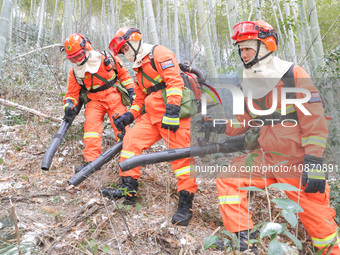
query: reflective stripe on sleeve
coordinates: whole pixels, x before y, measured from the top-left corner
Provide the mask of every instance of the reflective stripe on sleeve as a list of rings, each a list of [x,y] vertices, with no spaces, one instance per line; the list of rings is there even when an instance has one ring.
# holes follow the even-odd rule
[[[312,144],[322,146],[320,147],[326,148],[327,140],[328,139],[318,136],[310,136],[306,137],[302,137],[302,147],[304,147],[304,146]]]
[[[133,80],[132,79],[128,79],[124,81],[121,81],[121,83],[125,88],[125,86],[133,83]]]
[[[66,101],[68,99],[72,100],[76,106],[78,103],[78,102],[75,98],[69,97],[68,97],[64,99]]]
[[[178,119],[180,118],[170,118],[166,116],[163,116],[163,118],[162,123],[170,125],[179,125],[180,120]]]
[[[236,119],[232,119],[229,121],[231,121],[233,128],[240,128],[245,126],[245,121],[244,119],[243,126],[241,124],[241,122],[240,122]]]
[[[129,151],[123,150],[122,149],[121,156],[122,157],[126,158],[130,158],[136,155],[135,154],[135,153]]]
[[[110,78],[106,81],[111,81],[115,79],[116,77],[116,73],[114,73],[114,75]]]
[[[97,132],[87,132],[85,133],[84,134],[84,138],[83,136],[84,139],[92,137],[99,138],[99,133]]]
[[[130,109],[130,110],[134,110],[138,112],[140,109],[141,108],[137,105],[132,105]]]
[[[335,233],[323,239],[320,239],[312,237],[313,242],[314,246],[319,248],[322,247],[323,247],[332,243],[336,241],[336,233]]]
[[[240,196],[238,195],[231,195],[227,196],[219,196],[218,199],[220,205],[225,204],[240,204]]]
[[[171,89],[166,89],[166,96],[168,97],[173,95],[177,95],[182,96],[182,90],[177,88],[169,88]]]

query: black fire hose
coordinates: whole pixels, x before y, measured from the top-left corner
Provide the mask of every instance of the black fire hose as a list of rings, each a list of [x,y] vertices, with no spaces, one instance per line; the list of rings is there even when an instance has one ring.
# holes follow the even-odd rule
[[[66,133],[72,124],[74,119],[68,122],[65,119],[62,123],[59,129],[45,153],[44,157],[42,161],[41,169],[45,171],[48,171],[50,167],[52,160]],[[78,115],[82,107],[82,103],[80,99],[78,107],[77,105],[76,108],[76,112],[74,118]]]
[[[123,136],[124,138],[126,132],[125,127],[120,134],[117,135],[120,140],[120,141],[100,155],[93,161],[76,174],[70,179],[68,180],[68,184],[76,186],[78,185],[93,174],[96,171],[100,170],[101,167],[108,162],[117,154],[122,150],[123,142]],[[118,118],[119,114],[117,114],[112,118]]]
[[[197,68],[191,67],[190,66],[188,61],[183,61],[183,62],[179,64],[180,68],[183,72],[187,72],[192,73],[196,75],[198,79],[198,82],[205,82],[205,76],[203,72]]]
[[[150,164],[154,164],[162,162],[171,161],[186,158],[197,156],[203,156],[211,154],[220,153],[229,153],[244,150],[244,135],[240,135],[242,136],[231,137],[227,139],[220,143],[211,143],[204,146],[197,146],[184,148],[174,149],[164,150],[166,151],[138,155],[125,160],[119,163],[120,167],[123,172],[139,166],[142,166]]]
[[[90,176],[96,171],[100,169],[101,167],[102,166],[108,162],[117,154],[122,150],[122,145],[123,143],[124,142],[120,141],[100,155],[93,161],[80,171],[72,177],[72,178],[68,180],[68,184],[76,186],[78,185]]]

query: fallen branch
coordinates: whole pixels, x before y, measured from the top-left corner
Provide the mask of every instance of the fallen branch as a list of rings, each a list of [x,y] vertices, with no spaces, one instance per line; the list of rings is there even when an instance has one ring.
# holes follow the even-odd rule
[[[22,55],[16,57],[12,59],[12,60],[26,56],[39,51],[50,48],[57,47],[61,47],[64,45],[58,44],[53,44],[55,45],[51,45],[40,48],[29,52]]]
[[[56,117],[49,116],[36,110],[26,107],[17,103],[14,103],[10,101],[0,98],[0,103],[6,106],[13,107],[14,107],[20,110],[28,112],[35,115],[43,118],[48,119],[55,122],[62,122],[63,120],[59,118],[54,118]]]
[[[25,197],[27,196],[19,197],[6,197],[0,198],[0,202],[3,202],[7,200],[11,200],[12,202],[16,202],[21,201],[28,200],[32,198],[43,197],[56,196],[60,194],[67,192],[65,191],[62,191],[58,192],[50,194],[40,194],[29,196]]]

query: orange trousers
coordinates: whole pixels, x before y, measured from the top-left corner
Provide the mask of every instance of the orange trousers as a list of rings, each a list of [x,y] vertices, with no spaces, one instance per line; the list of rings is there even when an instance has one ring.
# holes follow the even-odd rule
[[[241,231],[254,228],[251,217],[252,215],[248,207],[247,191],[237,189],[243,187],[254,186],[262,189],[274,183],[286,183],[294,186],[302,190],[301,192],[286,191],[287,196],[292,200],[298,203],[304,211],[298,214],[301,221],[312,240],[315,247],[320,249],[329,244],[337,241],[336,232],[337,226],[334,220],[336,212],[329,206],[329,196],[330,190],[328,184],[324,194],[316,193],[305,193],[300,178],[237,178],[238,173],[230,174],[219,175],[225,178],[217,178],[216,182],[219,201],[219,206],[222,217],[224,223],[225,229],[235,233]],[[239,168],[246,165],[245,161],[246,155],[236,158],[230,164]],[[340,255],[339,243],[337,242],[334,247],[331,254],[335,254]],[[263,158],[257,157],[253,165],[260,165]],[[267,163],[271,159],[265,158]]]
[[[105,114],[107,113],[109,117],[111,124],[118,141],[117,135],[119,132],[116,128],[113,122],[112,116],[116,114],[116,113],[123,114],[127,111],[126,106],[122,105],[121,97],[119,93],[111,93],[104,98],[100,100],[92,100],[86,105],[85,112],[84,136],[83,140],[85,145],[84,156],[86,162],[92,161],[98,157],[101,153],[102,140],[103,122]],[[128,127],[125,128],[128,130]]]
[[[141,154],[143,150],[147,149],[156,142],[163,138],[168,148],[171,149],[190,147],[190,124],[181,126],[182,121],[189,122],[189,119],[180,120],[180,128],[174,133],[166,129],[161,128],[161,122],[159,122],[152,124],[150,119],[150,115],[147,113],[140,118],[136,120],[135,125],[125,136],[123,140],[123,148],[121,155],[120,162],[128,158]],[[186,158],[184,159],[176,160],[170,162],[171,166],[175,173],[178,179],[177,186],[178,191],[185,190],[191,193],[195,193],[197,189],[196,179],[190,177],[190,171],[195,170],[194,159]],[[137,167],[123,172],[119,168],[119,176],[129,176],[135,179],[140,177],[140,167]]]

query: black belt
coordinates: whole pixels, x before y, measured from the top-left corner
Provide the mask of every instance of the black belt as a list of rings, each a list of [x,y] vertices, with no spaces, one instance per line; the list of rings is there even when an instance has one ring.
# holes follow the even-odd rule
[[[106,90],[114,86],[117,80],[118,79],[115,79],[111,81],[106,83],[102,86],[100,86],[100,87],[96,89],[92,89],[87,92],[90,93],[95,93]]]
[[[161,82],[146,89],[147,91],[147,95],[149,95],[154,92],[156,92],[162,89],[166,88],[166,86],[165,82]]]

